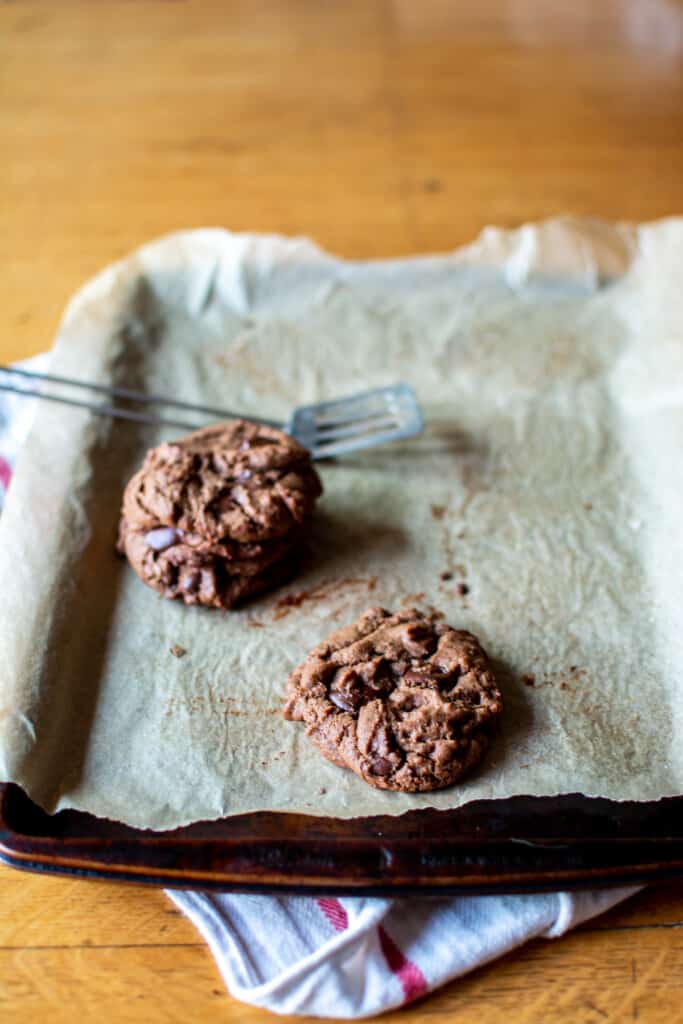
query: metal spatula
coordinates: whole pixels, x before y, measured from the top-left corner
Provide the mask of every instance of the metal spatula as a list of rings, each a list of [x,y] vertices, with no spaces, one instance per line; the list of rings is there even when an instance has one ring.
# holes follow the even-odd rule
[[[0,366],[0,372],[28,383],[11,384],[0,378],[0,390],[62,403],[87,409],[100,415],[143,423],[171,426],[188,431],[207,425],[208,420],[221,420],[242,418],[283,429],[310,450],[314,459],[322,459],[411,437],[422,432],[424,421],[412,387],[404,383],[375,389],[336,400],[297,407],[286,424],[251,415],[245,417],[229,410],[186,403],[166,396],[147,394],[119,387],[111,387],[14,367]],[[182,421],[148,414],[110,404],[101,404],[29,386],[35,380],[146,405],[158,405],[201,415],[208,418],[204,423]]]

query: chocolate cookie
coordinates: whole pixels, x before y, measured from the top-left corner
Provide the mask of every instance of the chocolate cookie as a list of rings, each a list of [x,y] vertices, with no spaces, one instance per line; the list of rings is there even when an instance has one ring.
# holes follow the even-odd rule
[[[436,621],[413,608],[393,614],[381,608],[370,608],[354,624],[337,631],[315,648],[288,680],[284,718],[305,722],[307,733],[326,758],[340,766],[351,769],[376,788],[416,792],[448,787],[481,759],[502,708],[502,698],[484,651],[475,636]]]
[[[228,607],[291,576],[296,568],[296,554],[304,541],[314,506],[323,489],[307,450],[282,431],[241,420],[209,426],[172,443],[165,443],[148,452],[144,464],[127,485],[124,495],[118,546],[142,580],[169,598],[181,598],[186,603]]]

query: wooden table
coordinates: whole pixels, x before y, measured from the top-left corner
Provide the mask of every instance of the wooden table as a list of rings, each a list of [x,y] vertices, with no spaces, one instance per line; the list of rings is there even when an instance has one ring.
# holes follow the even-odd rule
[[[242,0],[109,0],[0,0],[0,357],[3,361],[40,351],[49,344],[67,297],[87,276],[149,238],[178,228],[208,225],[308,235],[335,253],[359,258],[450,249],[473,238],[487,222],[509,226],[567,211],[635,221],[683,212],[683,4],[674,0],[537,0],[477,0],[470,5],[446,0]],[[263,1021],[270,1016],[230,1000],[204,944],[161,893],[121,886],[43,878],[1,869],[0,874],[0,1018],[50,1022]],[[411,1022],[574,1022],[683,1020],[683,884],[656,887],[557,943],[539,941],[402,1012],[383,1018]]]

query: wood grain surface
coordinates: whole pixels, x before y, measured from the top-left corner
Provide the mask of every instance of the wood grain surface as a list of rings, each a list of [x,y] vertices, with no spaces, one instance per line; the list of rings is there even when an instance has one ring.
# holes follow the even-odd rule
[[[674,0],[475,0],[242,0],[0,0],[0,359],[4,361],[40,351],[49,344],[68,296],[90,275],[147,239],[180,228],[204,225],[308,235],[333,252],[354,258],[448,250],[473,238],[488,223],[506,226],[566,212],[638,221],[683,212],[683,4]],[[46,878],[0,869],[0,1020],[65,1022],[258,1021],[279,1019],[230,1000],[203,942],[161,893],[138,888]],[[653,1024],[683,1021],[683,884],[670,884],[639,894],[622,907],[557,942],[536,942],[384,1021],[492,1024],[506,1018],[522,1024],[643,1020]]]

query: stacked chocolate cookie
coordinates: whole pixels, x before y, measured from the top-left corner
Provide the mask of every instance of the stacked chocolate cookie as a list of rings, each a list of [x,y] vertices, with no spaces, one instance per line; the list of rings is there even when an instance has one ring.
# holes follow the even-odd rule
[[[209,426],[171,443],[165,443],[149,451],[142,467],[130,481],[124,493],[118,547],[143,581],[169,598],[181,598],[185,603],[228,608],[248,597],[285,581],[293,574],[322,487],[307,450],[282,431],[241,420]]]

